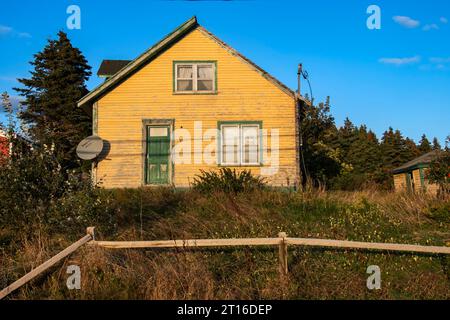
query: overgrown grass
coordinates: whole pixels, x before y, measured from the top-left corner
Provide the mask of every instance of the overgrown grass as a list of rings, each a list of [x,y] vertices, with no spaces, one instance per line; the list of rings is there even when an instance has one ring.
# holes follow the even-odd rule
[[[86,194],[82,192],[63,199],[54,209],[66,216],[71,209],[72,215],[86,218],[67,229],[37,224],[32,235],[24,236],[3,226],[0,230],[0,287],[4,287],[38,264],[83,235],[81,226],[85,223],[94,223],[98,226],[98,238],[114,240],[273,237],[282,231],[293,237],[310,237],[382,242],[415,243],[426,245],[450,245],[450,225],[447,212],[449,202],[420,196],[374,192],[328,192],[312,191],[304,193],[269,190],[257,190],[235,194],[216,192],[206,195],[194,190],[181,191],[163,188],[149,189],[98,190],[92,195],[101,205],[94,208],[103,221],[97,217],[91,217],[84,211],[92,210],[92,205],[86,205]],[[11,299],[275,299],[450,299],[449,257],[435,256],[291,247],[289,251],[289,276],[285,279],[278,274],[277,248],[258,248],[191,250],[112,250],[90,247],[84,247],[47,275],[40,278],[11,295]],[[66,265],[79,264],[82,272],[82,290],[68,290],[65,285],[67,277]],[[382,290],[369,291],[366,287],[366,270],[369,265],[379,265],[382,272]]]

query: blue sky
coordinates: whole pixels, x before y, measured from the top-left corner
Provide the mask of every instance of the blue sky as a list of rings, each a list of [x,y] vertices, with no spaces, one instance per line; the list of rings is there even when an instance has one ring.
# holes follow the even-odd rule
[[[446,136],[450,134],[450,2],[445,0],[409,1],[371,1],[357,0],[335,1],[324,0],[308,1],[147,1],[129,0],[89,1],[71,0],[37,1],[9,0],[3,2],[0,14],[0,90],[16,95],[12,88],[18,85],[14,78],[27,76],[30,69],[29,62],[34,54],[42,49],[48,38],[54,37],[58,30],[65,30],[75,46],[80,48],[93,68],[94,74],[88,83],[90,90],[100,82],[95,73],[102,59],[133,59],[191,16],[196,15],[200,24],[292,88],[296,87],[296,66],[300,61],[309,72],[315,101],[323,101],[327,95],[331,96],[332,112],[339,126],[347,116],[356,124],[365,124],[379,135],[391,125],[417,142],[424,132],[430,139],[435,136],[443,143]],[[74,4],[81,8],[81,30],[66,30],[67,7]],[[381,10],[381,30],[369,30],[366,26],[367,6],[377,4]]]

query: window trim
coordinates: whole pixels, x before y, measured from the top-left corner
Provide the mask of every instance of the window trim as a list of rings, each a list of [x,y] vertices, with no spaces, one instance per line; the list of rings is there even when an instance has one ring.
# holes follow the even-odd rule
[[[218,83],[217,78],[217,60],[173,60],[173,94],[184,95],[182,94],[198,95],[207,94],[205,95],[212,94],[217,94]],[[177,65],[182,65],[187,64],[195,65],[193,72],[193,91],[177,91]],[[212,65],[214,77],[213,82],[213,91],[200,91],[196,90],[197,86],[197,65],[203,65],[201,64]]]
[[[218,126],[217,149],[217,162],[219,166],[226,167],[258,167],[263,166],[263,134],[262,136],[263,122],[261,121],[218,121]],[[222,126],[235,126],[239,126],[239,163],[234,164],[230,163],[223,163],[223,156],[222,147],[223,149],[222,140]],[[242,138],[243,140],[242,131],[242,126],[258,126],[258,150],[258,163],[243,163],[243,149]]]

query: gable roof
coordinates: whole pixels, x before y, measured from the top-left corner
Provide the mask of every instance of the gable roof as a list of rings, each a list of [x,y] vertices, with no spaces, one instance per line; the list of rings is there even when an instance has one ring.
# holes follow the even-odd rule
[[[130,60],[103,60],[96,74],[100,77],[109,77],[114,75],[129,63],[132,61]]]
[[[224,48],[237,57],[252,67],[264,77],[274,84],[287,94],[308,103],[303,97],[298,95],[292,90],[258,66],[219,39],[202,27],[198,25],[196,17],[194,16],[181,25],[164,38],[135,59],[124,66],[113,75],[78,101],[78,106],[82,107],[103,95],[130,76],[149,62],[156,56],[167,49],[186,35],[193,30],[197,28],[206,35],[215,41]]]
[[[420,165],[428,164],[430,163],[439,156],[440,152],[439,150],[434,150],[432,151],[427,153],[404,164],[403,165],[398,167],[391,171],[395,174],[405,172],[415,168]]]

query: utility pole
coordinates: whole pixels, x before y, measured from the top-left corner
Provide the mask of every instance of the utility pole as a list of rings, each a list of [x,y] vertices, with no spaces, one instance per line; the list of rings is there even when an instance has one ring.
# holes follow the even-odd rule
[[[300,178],[300,182],[303,187],[305,181],[304,172],[302,172],[302,161],[304,161],[303,156],[302,148],[303,148],[302,125],[302,118],[301,114],[302,112],[301,89],[301,77],[303,73],[303,67],[301,63],[298,66],[297,78],[298,82],[298,86],[296,98],[297,113],[298,131],[298,151],[297,149],[298,157],[298,170]]]
[[[298,91],[297,91],[299,98],[301,95],[301,76],[303,71],[303,67],[301,63],[298,66],[298,74],[297,72],[298,78]]]

